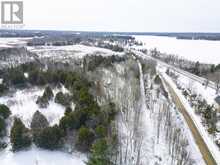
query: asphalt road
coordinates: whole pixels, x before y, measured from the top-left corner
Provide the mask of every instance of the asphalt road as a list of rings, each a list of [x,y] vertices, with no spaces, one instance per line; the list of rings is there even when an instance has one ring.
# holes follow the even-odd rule
[[[184,105],[181,101],[177,95],[174,90],[164,78],[162,76],[163,81],[167,87],[172,98],[176,106],[180,112],[183,116],[192,134],[199,149],[203,157],[203,158],[207,165],[217,165],[217,163],[205,142],[203,138],[199,132],[196,126],[191,117],[188,113]]]

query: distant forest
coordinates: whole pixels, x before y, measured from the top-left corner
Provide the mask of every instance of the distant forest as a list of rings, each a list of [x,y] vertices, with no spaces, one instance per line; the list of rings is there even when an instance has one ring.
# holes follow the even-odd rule
[[[80,34],[86,36],[100,36],[98,37],[109,35],[116,35],[121,36],[128,37],[132,35],[142,35],[161,36],[174,37],[178,39],[200,40],[209,40],[216,41],[220,40],[220,33],[212,33],[192,32],[188,33],[176,32],[109,32],[81,31],[61,31],[41,30],[0,30],[0,37],[34,37],[39,36],[37,37],[46,36],[55,36],[64,35],[66,36],[74,34]]]

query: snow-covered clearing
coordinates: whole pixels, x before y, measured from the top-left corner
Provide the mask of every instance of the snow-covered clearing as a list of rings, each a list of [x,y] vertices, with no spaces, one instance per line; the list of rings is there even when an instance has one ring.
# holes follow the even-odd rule
[[[145,44],[142,46],[136,46],[135,48],[141,49],[143,48],[148,49],[152,49],[157,48],[160,52],[170,54],[174,54],[193,61],[199,61],[203,63],[219,64],[220,62],[219,54],[220,50],[220,41],[216,41],[198,40],[191,40],[177,39],[173,37],[150,36],[149,36],[134,36],[136,40],[141,41]]]
[[[220,153],[219,149],[216,145],[213,140],[213,137],[210,135],[208,133],[205,128],[202,124],[201,118],[197,115],[196,115],[194,110],[189,104],[189,103],[184,97],[182,93],[176,86],[172,79],[168,76],[167,76],[165,72],[161,72],[161,73],[166,80],[171,86],[175,91],[177,95],[180,99],[183,104],[184,104],[185,108],[186,109],[188,113],[191,117],[195,124],[197,128],[204,140],[213,156],[217,163],[220,164],[220,156],[219,158]]]
[[[122,55],[125,53],[120,53],[112,51],[108,49],[101,48],[89,46],[81,45],[71,45],[69,46],[41,46],[31,47],[27,47],[30,51],[35,53],[41,57],[58,57],[62,55],[65,56],[75,58],[81,58],[85,56],[85,55],[94,54],[105,56],[118,55]]]
[[[70,154],[62,152],[63,151],[50,151],[44,150],[34,147],[32,147],[32,149],[26,151],[22,151],[14,153],[8,150],[3,150],[5,151],[0,152],[0,164],[3,165],[67,165],[65,164],[72,165],[85,165],[85,161],[87,160],[85,155],[84,155],[77,153]]]
[[[25,125],[26,127],[30,127],[30,125],[32,118],[33,114],[38,110],[47,118],[50,125],[58,124],[61,117],[64,115],[65,109],[64,107],[58,104],[53,101],[50,101],[50,103],[48,107],[44,109],[38,107],[36,103],[38,96],[42,96],[43,92],[44,92],[44,88],[39,88],[35,88],[20,90],[16,91],[12,96],[8,96],[0,97],[0,103],[3,104],[7,105],[10,109],[12,113],[12,116],[15,116],[20,118]],[[59,90],[60,89],[54,89],[54,94],[56,94]]]

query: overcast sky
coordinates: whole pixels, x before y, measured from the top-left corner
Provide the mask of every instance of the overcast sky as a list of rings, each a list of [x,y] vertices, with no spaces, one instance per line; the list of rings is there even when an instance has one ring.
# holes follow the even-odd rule
[[[24,20],[25,28],[38,29],[74,30],[77,31],[120,31],[153,32],[220,32],[220,0],[24,0]]]

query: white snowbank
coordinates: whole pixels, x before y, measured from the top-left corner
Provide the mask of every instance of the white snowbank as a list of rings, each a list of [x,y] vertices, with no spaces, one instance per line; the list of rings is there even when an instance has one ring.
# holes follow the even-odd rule
[[[188,88],[193,90],[194,94],[200,94],[204,100],[205,99],[210,105],[215,104],[214,99],[217,97],[216,90],[212,89],[214,88],[207,87],[207,88],[197,81],[192,80],[189,78],[181,74],[175,73],[179,75],[177,82],[178,80],[179,85],[183,87]]]

